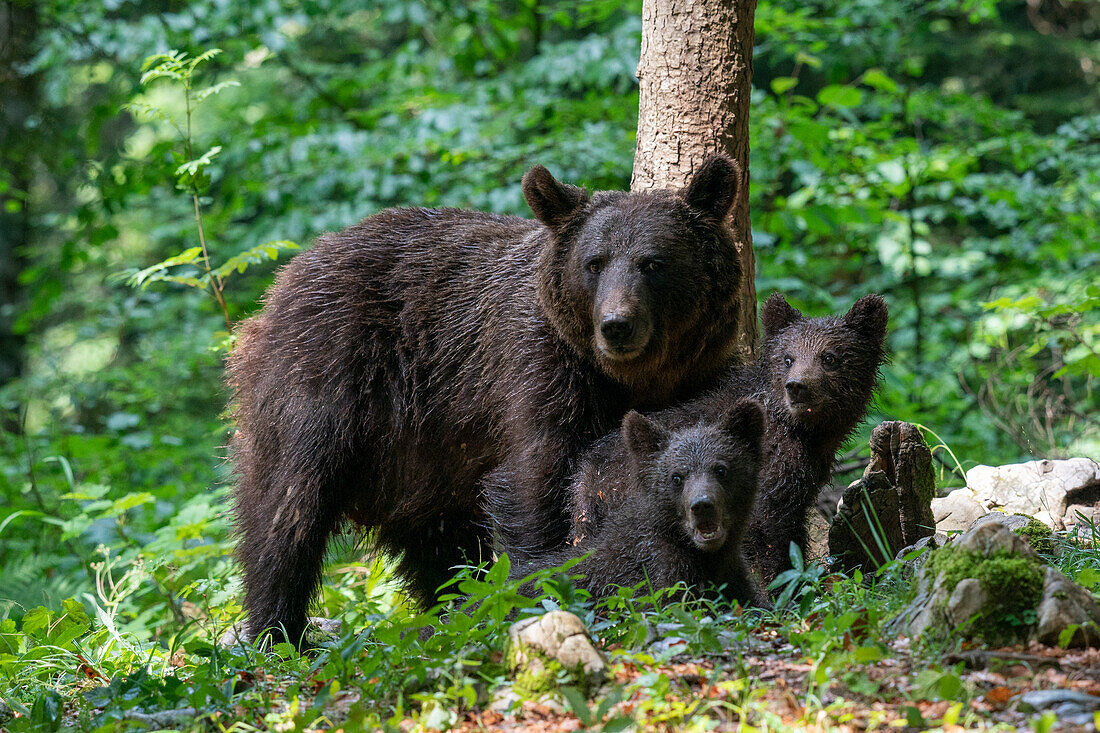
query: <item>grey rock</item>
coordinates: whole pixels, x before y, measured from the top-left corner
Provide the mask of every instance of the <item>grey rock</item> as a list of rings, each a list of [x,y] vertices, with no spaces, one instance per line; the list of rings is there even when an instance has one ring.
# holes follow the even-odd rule
[[[1024,712],[1038,712],[1067,704],[1080,711],[1091,711],[1100,710],[1100,698],[1081,692],[1063,689],[1054,689],[1050,690],[1036,690],[1023,693],[1016,698],[1017,708]]]
[[[979,502],[974,492],[967,488],[960,488],[951,492],[945,497],[932,499],[931,506],[936,528],[940,532],[965,531],[979,518],[989,513],[989,507]]]
[[[1026,539],[997,523],[990,522],[979,526],[956,539],[956,545],[961,549],[976,553],[987,557],[999,552],[1016,553],[1038,560],[1038,556]]]
[[[992,523],[996,523],[1009,529],[1014,531],[1022,529],[1029,525],[1029,517],[1017,514],[1006,514],[999,511],[995,511],[984,515],[971,524],[968,530],[972,530],[985,524]]]
[[[921,569],[932,551],[944,546],[951,540],[947,533],[937,532],[935,534],[925,537],[899,551],[895,557],[896,560],[904,562],[914,570]],[[925,551],[910,560],[904,560],[909,555],[919,550]]]
[[[974,578],[967,578],[958,582],[949,597],[946,606],[946,619],[949,624],[956,626],[962,626],[970,621],[981,612],[987,601],[987,597],[981,585],[980,581]]]
[[[1075,647],[1100,646],[1100,605],[1086,589],[1075,583],[1055,569],[1048,567],[1045,572],[1043,595],[1037,610],[1036,638],[1042,643],[1053,646],[1059,643],[1062,632],[1071,626],[1077,625],[1067,646]]]
[[[977,500],[1002,509],[1007,513],[1022,513],[1040,520],[1057,530],[1065,529],[1064,519],[1068,506],[1074,504],[1095,505],[1100,479],[1100,465],[1091,459],[1082,457],[1063,460],[1041,460],[995,467],[981,465],[970,469],[966,475],[967,487],[973,491]],[[1080,497],[1088,497],[1089,501],[1076,501]]]
[[[1100,530],[1100,505],[1071,504],[1067,506],[1063,521],[1066,530],[1071,530],[1080,525],[1080,531],[1083,533],[1090,533],[1090,524]]]
[[[570,673],[572,683],[586,689],[602,680],[606,673],[607,662],[592,643],[583,622],[574,614],[563,611],[553,611],[546,614],[521,620],[510,626],[506,658],[508,667],[513,679],[522,674],[527,681],[538,681],[549,687],[553,681],[549,676],[553,673],[547,662],[554,661]]]

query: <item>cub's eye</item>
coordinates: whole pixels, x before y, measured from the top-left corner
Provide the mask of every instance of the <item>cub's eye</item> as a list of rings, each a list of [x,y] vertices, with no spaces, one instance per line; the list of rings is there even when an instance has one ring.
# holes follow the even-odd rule
[[[824,365],[828,368],[834,368],[837,363],[837,359],[835,355],[831,353],[824,353],[821,358]]]
[[[658,260],[650,259],[644,261],[640,264],[640,268],[644,273],[653,274],[659,272],[663,267],[663,263]]]
[[[584,268],[589,272],[595,274],[599,274],[603,267],[603,262],[599,259],[595,258],[587,261]]]
[[[785,366],[788,367],[792,366],[794,361],[792,357],[788,356],[786,356],[783,361]]]
[[[720,478],[725,478],[727,474],[727,467],[722,464],[717,464],[714,469],[716,475]]]
[[[682,475],[678,474],[672,474],[671,479],[672,484],[678,487],[682,485],[683,479]]]

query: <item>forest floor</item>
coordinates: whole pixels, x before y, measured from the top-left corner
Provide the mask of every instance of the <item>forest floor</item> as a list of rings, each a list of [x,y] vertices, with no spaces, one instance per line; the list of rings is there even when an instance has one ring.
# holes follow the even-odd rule
[[[382,560],[331,565],[318,610],[340,619],[339,630],[318,631],[319,650],[301,655],[285,643],[264,652],[225,633],[241,615],[233,586],[203,592],[210,604],[184,603],[177,612],[129,618],[103,600],[66,601],[60,609],[39,608],[0,623],[0,731],[101,731],[178,729],[192,731],[397,730],[758,730],[762,731],[977,730],[1093,731],[1100,725],[1100,650],[1076,650],[1024,644],[996,648],[955,638],[934,645],[888,634],[886,625],[911,594],[913,572],[897,561],[872,574],[829,574],[809,564],[783,590],[789,601],[768,612],[686,599],[676,590],[625,589],[596,605],[555,570],[540,573],[541,597],[523,597],[504,557],[483,573],[464,572],[443,608],[417,614],[396,589]],[[514,617],[556,609],[570,610],[582,619],[609,664],[604,680],[583,690],[562,671],[556,691],[541,697],[517,695],[505,661],[505,643]],[[1095,543],[1063,542],[1062,552],[1046,559],[1096,592],[1100,587],[1100,554]]]

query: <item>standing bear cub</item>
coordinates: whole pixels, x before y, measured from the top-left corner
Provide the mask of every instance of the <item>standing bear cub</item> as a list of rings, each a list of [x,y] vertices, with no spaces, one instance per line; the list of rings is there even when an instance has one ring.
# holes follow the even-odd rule
[[[864,416],[878,382],[879,371],[885,357],[887,305],[879,295],[862,296],[844,316],[805,317],[776,292],[767,299],[762,311],[763,341],[752,364],[732,368],[721,386],[696,400],[649,416],[669,431],[721,413],[736,401],[749,397],[763,404],[765,417],[760,474],[760,489],[745,533],[744,552],[750,568],[767,585],[789,566],[789,544],[805,545],[807,515],[831,472],[836,453]],[[598,533],[625,500],[615,486],[598,482],[599,474],[616,461],[617,445],[611,441],[601,441],[582,469],[590,474],[569,497],[574,541],[585,542],[588,534]]]
[[[631,586],[647,582],[655,588],[666,588],[682,582],[695,594],[760,606],[765,599],[750,577],[741,552],[742,538],[755,495],[764,420],[759,404],[745,399],[712,421],[708,420],[671,431],[633,410],[624,417],[621,430],[599,441],[580,462],[572,493],[611,492],[619,499],[596,531],[587,533],[576,544],[516,566],[512,575],[519,578],[539,568],[560,565],[569,559],[588,554],[574,569],[584,574],[579,584],[597,597],[607,596],[615,586]]]
[[[735,296],[742,277],[733,234],[725,223],[741,176],[731,159],[720,156],[706,160],[683,191],[594,193],[562,183],[538,165],[523,178],[523,193],[538,221],[462,210],[398,209],[383,211],[339,233],[325,235],[281,270],[260,313],[243,324],[228,369],[237,428],[231,444],[236,475],[234,510],[249,632],[300,641],[329,537],[347,518],[370,530],[376,547],[400,558],[398,570],[414,597],[428,604],[457,564],[489,558],[491,539],[478,485],[484,473],[504,464],[515,477],[513,513],[503,525],[515,544],[535,550],[563,545],[569,528],[563,493],[580,450],[618,425],[627,410],[664,408],[715,382],[732,353],[737,330]]]

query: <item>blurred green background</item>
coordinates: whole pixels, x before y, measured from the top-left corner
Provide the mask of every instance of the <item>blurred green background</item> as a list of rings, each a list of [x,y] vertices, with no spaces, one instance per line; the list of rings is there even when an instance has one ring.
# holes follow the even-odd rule
[[[528,215],[518,184],[525,169],[540,162],[564,180],[596,188],[628,188],[636,126],[640,3],[603,0],[344,1],[8,0],[3,7],[0,197],[0,619],[86,592],[117,599],[117,619],[145,636],[202,606],[209,615],[237,613],[226,519],[225,318],[210,294],[186,285],[203,274],[193,252],[179,266],[144,273],[147,288],[133,287],[125,276],[200,245],[193,201],[198,198],[212,266],[226,263],[225,306],[233,323],[256,311],[274,270],[264,243],[287,240],[301,244],[391,205],[461,206]],[[874,414],[853,447],[862,448],[871,423],[892,417],[929,427],[963,465],[1100,453],[1098,413],[1100,266],[1100,3],[1077,0],[762,0],[756,15],[755,77],[751,111],[751,205],[760,297],[779,289],[810,315],[844,310],[862,293],[882,292],[891,304],[891,360]],[[141,81],[144,59],[173,48],[194,57],[214,47],[223,52],[196,67],[188,94],[177,77]],[[189,173],[179,166],[219,146]],[[943,486],[962,482],[945,467]],[[189,98],[191,154],[185,146]],[[199,90],[222,84],[200,103]]]

